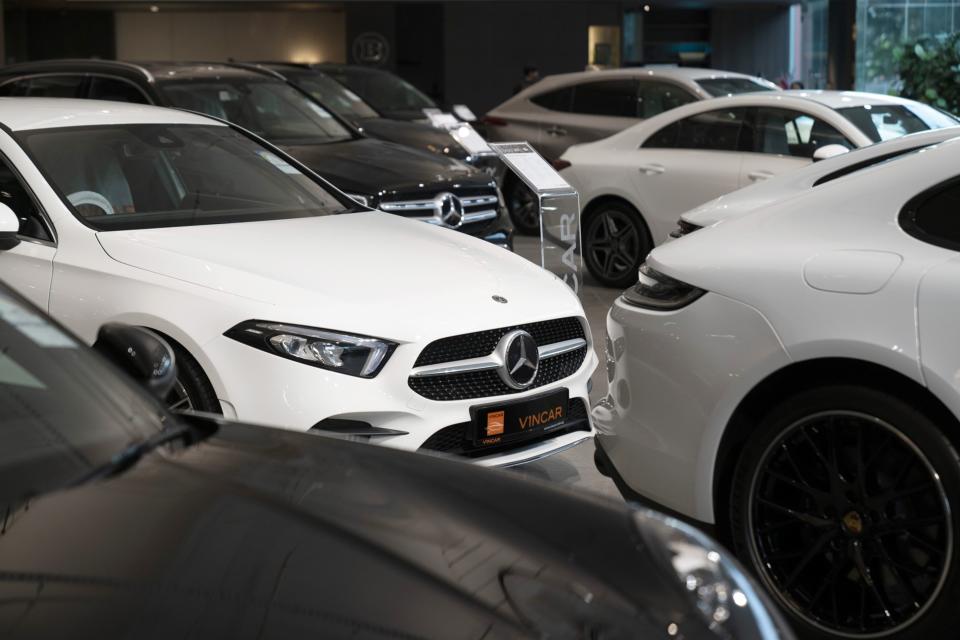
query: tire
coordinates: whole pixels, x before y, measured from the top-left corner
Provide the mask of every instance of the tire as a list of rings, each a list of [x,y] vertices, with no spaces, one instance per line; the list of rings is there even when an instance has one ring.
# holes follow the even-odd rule
[[[955,553],[954,541],[960,528],[960,461],[954,448],[931,417],[892,394],[856,385],[831,385],[805,391],[787,399],[759,420],[738,462],[730,495],[730,532],[737,555],[750,567],[786,614],[801,638],[937,638],[960,623],[960,554]]]
[[[504,198],[511,220],[516,231],[523,235],[540,235],[539,204],[537,197],[522,181],[513,176],[508,175],[504,188]]]
[[[168,340],[174,351],[177,370],[177,377],[173,388],[168,395],[166,400],[168,408],[173,411],[191,410],[222,414],[222,410],[216,393],[198,362],[184,349],[178,345]]]
[[[642,216],[631,206],[625,202],[611,200],[599,204],[590,211],[586,218],[583,230],[584,257],[586,265],[592,276],[601,284],[608,287],[624,289],[637,282],[639,268],[653,247],[650,235]]]

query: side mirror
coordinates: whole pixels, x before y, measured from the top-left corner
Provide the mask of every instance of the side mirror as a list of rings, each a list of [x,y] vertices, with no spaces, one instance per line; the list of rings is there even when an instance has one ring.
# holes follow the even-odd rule
[[[18,245],[20,241],[17,235],[19,231],[19,219],[16,215],[7,205],[0,203],[0,250],[8,250]]]
[[[849,149],[843,145],[837,144],[829,144],[822,147],[817,148],[813,155],[813,159],[815,162],[850,152]]]
[[[118,323],[107,323],[100,328],[93,348],[132,377],[158,399],[165,400],[176,380],[175,354],[169,344],[156,334],[146,329]]]

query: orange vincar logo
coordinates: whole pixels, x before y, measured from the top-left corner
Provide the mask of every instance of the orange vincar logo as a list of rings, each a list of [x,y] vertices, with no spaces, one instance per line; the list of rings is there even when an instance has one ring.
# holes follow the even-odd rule
[[[504,423],[505,415],[504,411],[490,412],[487,417],[486,434],[488,436],[494,436],[503,434],[504,430]]]

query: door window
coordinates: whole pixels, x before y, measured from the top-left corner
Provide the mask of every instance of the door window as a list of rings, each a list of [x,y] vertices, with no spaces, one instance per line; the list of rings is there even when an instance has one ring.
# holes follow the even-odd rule
[[[83,75],[52,75],[21,79],[3,85],[0,89],[0,96],[75,98],[80,97],[80,88],[84,80]]]
[[[554,111],[567,112],[571,110],[573,95],[573,87],[565,87],[533,96],[530,99],[531,102],[546,109]]]
[[[18,173],[14,171],[6,159],[0,156],[0,201],[11,209],[18,216],[20,223],[19,235],[40,240],[52,241],[52,237],[48,231],[34,199],[23,183]]]
[[[571,110],[575,113],[594,115],[633,118],[638,117],[638,83],[632,79],[613,80],[589,82],[574,86],[572,106]]]
[[[829,124],[804,113],[783,109],[759,108],[755,112],[755,116],[752,126],[745,128],[745,134],[741,140],[743,149],[759,153],[775,154],[812,159],[814,153],[818,148],[832,144],[839,144],[849,148],[853,146],[842,134]]]
[[[901,224],[906,231],[926,242],[956,250],[960,250],[960,197],[960,180],[955,178],[949,183],[919,196],[906,204],[900,218]]]
[[[669,83],[644,81],[640,83],[640,100],[639,117],[649,118],[663,112],[696,100],[694,96],[677,86]]]
[[[734,151],[738,149],[738,140],[745,118],[746,108],[714,110],[682,119],[664,127],[654,134],[643,144],[643,148],[667,148],[724,151]]]
[[[145,95],[138,87],[127,81],[115,78],[109,78],[94,76],[91,80],[88,95],[89,99],[107,100],[139,104],[150,104]]]

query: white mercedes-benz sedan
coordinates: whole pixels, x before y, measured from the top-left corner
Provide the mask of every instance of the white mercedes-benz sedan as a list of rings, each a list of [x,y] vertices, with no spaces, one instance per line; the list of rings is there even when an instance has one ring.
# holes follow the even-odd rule
[[[636,282],[636,271],[650,249],[663,242],[676,227],[678,215],[726,193],[846,151],[910,133],[960,124],[955,117],[915,101],[874,94],[831,91],[787,91],[748,94],[692,103],[679,107],[598,142],[571,147],[561,157],[562,174],[580,193],[585,263],[593,276],[604,285],[622,288]]]
[[[406,449],[422,449],[464,456],[486,465],[509,465],[552,453],[591,437],[586,385],[597,362],[580,300],[560,279],[527,261],[472,237],[365,209],[275,147],[227,123],[186,112],[119,103],[15,98],[0,100],[0,273],[8,283],[92,344],[101,325],[114,321],[143,326],[164,335],[176,351],[180,376],[169,404],[296,430],[334,432]]]
[[[678,237],[702,228],[740,217],[779,199],[799,194],[835,179],[900,157],[926,147],[960,136],[960,126],[929,130],[907,135],[851,151],[751,185],[712,200],[681,215],[676,229],[669,236]]]
[[[804,638],[934,638],[960,625],[960,557],[956,544],[960,528],[960,346],[957,329],[960,297],[960,138],[832,180],[739,218],[691,234],[653,250],[641,269],[639,282],[616,301],[607,318],[609,396],[594,409],[598,468],[612,475],[624,492],[714,527],[769,588]]]

